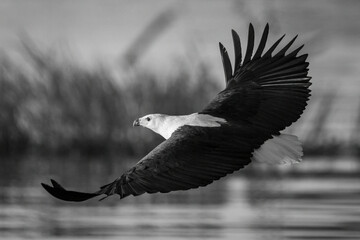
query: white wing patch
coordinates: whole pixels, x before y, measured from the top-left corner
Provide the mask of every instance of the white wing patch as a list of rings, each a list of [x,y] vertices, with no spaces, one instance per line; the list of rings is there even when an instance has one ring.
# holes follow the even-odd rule
[[[226,120],[222,118],[216,117],[206,114],[201,114],[196,113],[189,115],[189,122],[183,125],[197,126],[206,127],[219,127],[222,125],[219,123],[226,123]]]
[[[179,116],[167,116],[157,129],[153,131],[155,131],[166,139],[170,138],[170,137],[174,131],[175,131],[180,127],[184,126],[185,125],[193,126],[208,127],[220,127],[222,123],[226,123],[226,120],[222,118],[215,117],[210,115],[204,114],[192,113],[194,114]]]

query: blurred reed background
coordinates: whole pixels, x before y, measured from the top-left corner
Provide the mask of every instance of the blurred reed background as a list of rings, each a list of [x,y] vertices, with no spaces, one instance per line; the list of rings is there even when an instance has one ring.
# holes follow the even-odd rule
[[[317,239],[358,239],[360,235],[360,85],[359,28],[358,1],[247,1],[124,1],[9,1],[1,0],[0,5],[0,201],[0,239],[17,238],[111,238],[136,239],[146,237],[156,239],[180,239],[186,237],[194,239]],[[254,164],[248,168],[207,187],[186,192],[149,195],[119,201],[115,197],[99,204],[96,200],[83,204],[69,204],[54,200],[42,190],[39,183],[54,178],[71,187],[92,190],[117,177],[163,140],[150,131],[131,127],[135,118],[151,113],[185,114],[199,111],[224,87],[223,72],[217,42],[223,42],[232,56],[231,28],[237,30],[245,45],[249,22],[254,24],[257,35],[261,33],[266,23],[270,24],[270,43],[286,32],[288,39],[299,33],[298,45],[305,43],[304,52],[309,53],[310,74],[313,78],[312,97],[302,118],[287,131],[298,135],[304,143],[305,157],[301,165],[276,167]]]

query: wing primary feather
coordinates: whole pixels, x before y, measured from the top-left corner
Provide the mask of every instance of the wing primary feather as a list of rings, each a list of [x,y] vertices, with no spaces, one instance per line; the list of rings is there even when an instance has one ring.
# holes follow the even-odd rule
[[[129,189],[130,189],[132,194],[135,196],[137,196],[143,194],[145,191],[139,186],[134,182],[129,182],[128,185]]]
[[[263,56],[265,58],[270,57],[272,53],[281,41],[285,36],[285,34],[277,40],[268,50]]]
[[[156,190],[154,185],[150,179],[150,181],[146,178],[139,178],[138,180],[137,178],[137,183],[144,188],[145,191],[149,193],[154,193],[158,191]]]
[[[191,168],[179,167],[179,170],[182,171],[186,172],[190,174],[192,174],[196,176],[200,175],[201,172],[201,176],[206,177],[210,178],[208,179],[213,179],[219,176],[217,172],[209,171],[203,171],[203,169],[196,169],[193,165]]]
[[[176,175],[171,174],[173,173],[164,173],[159,176],[159,179],[163,179],[163,181],[168,181],[175,185],[173,186],[176,187],[176,186],[181,189],[187,189],[192,188],[197,186],[196,180],[195,182],[193,178],[191,181],[189,181],[183,176],[179,177]]]
[[[101,195],[98,193],[89,193],[73,191],[69,191],[64,188],[54,180],[50,180],[53,186],[49,186],[49,185],[43,183],[41,184],[46,191],[56,198],[66,201],[79,202],[84,201],[89,199]]]
[[[280,79],[290,79],[301,78],[306,77],[307,73],[308,72],[300,72],[302,73],[287,74],[289,75],[281,76],[275,76],[277,75],[273,73],[265,75],[259,77],[260,80],[261,78],[261,82],[267,81],[271,81],[275,79],[277,80]],[[262,80],[263,79],[265,80]]]
[[[154,176],[153,178],[145,179],[140,178],[136,180],[145,188],[146,192],[151,193],[155,193],[160,191],[161,188],[162,190],[162,186],[158,186],[160,185],[156,182],[156,178]]]
[[[305,45],[302,45],[287,55],[287,57],[295,57],[298,53],[304,46]]]
[[[220,43],[219,42],[219,47],[221,55],[224,71],[226,83],[231,79],[232,75],[232,68],[231,64],[226,48]]]
[[[279,70],[283,69],[292,68],[299,64],[300,66],[303,63],[307,63],[305,62],[308,56],[307,54],[304,54],[296,58],[292,58],[294,59],[289,61],[286,61],[287,59],[281,62],[281,64],[275,64],[280,66],[276,67],[272,67],[272,69],[266,73],[269,74],[275,72],[279,72]]]
[[[241,43],[240,38],[236,31],[232,30],[232,34],[234,47],[235,55],[234,75],[238,68],[240,68],[241,62],[242,62],[242,58]]]
[[[195,181],[205,183],[209,181],[209,177],[207,176],[201,175],[203,174],[192,175],[187,171],[182,171],[179,169],[176,170],[178,171],[173,171],[172,174],[175,177],[180,178],[178,177],[184,178],[184,177],[192,181]]]
[[[299,74],[299,76],[306,74],[308,70],[307,69],[308,64],[307,62],[303,64],[289,69],[283,70],[281,72],[277,72],[271,73],[263,76],[261,76],[265,78],[270,77],[281,77],[282,75],[286,75],[288,74],[290,76],[294,74]]]
[[[269,30],[269,24],[267,23],[264,29],[264,31],[260,41],[259,46],[254,56],[253,55],[253,60],[260,58],[263,51],[265,47],[268,36]]]
[[[253,54],[254,42],[255,37],[254,34],[254,28],[252,24],[250,22],[249,28],[249,32],[248,39],[247,48],[243,64],[244,65],[250,61],[251,60],[252,52]]]
[[[261,86],[266,87],[270,86],[273,87],[284,87],[288,86],[293,87],[297,86],[308,87],[312,84],[311,83],[305,82],[302,82],[298,83],[290,83],[286,84],[282,83],[278,84],[264,84]]]
[[[289,43],[274,56],[276,59],[276,57],[280,57],[284,56],[286,52],[291,46],[294,42],[298,36],[297,34]]]
[[[65,188],[64,188],[54,180],[52,179],[50,179],[51,182],[54,188],[59,188],[57,189],[65,190]]]

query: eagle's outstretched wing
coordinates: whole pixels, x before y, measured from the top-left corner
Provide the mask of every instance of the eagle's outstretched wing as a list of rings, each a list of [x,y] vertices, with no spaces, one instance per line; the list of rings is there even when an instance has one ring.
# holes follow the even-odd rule
[[[131,195],[137,196],[146,192],[151,193],[161,192],[164,193],[177,190],[185,190],[205,186],[218,179],[241,168],[250,163],[253,150],[260,147],[263,142],[263,137],[250,129],[239,126],[225,125],[217,128],[212,128],[188,126],[184,126],[175,131],[170,138],[159,145],[133,167],[127,171],[119,178],[113,182],[102,187],[100,190],[93,193],[85,193],[65,190],[62,186],[53,180],[52,181],[53,186],[42,184],[45,189],[52,195],[57,198],[67,201],[83,201],[96,196],[104,194],[108,196],[118,194],[122,198]]]
[[[201,113],[208,114],[226,119],[227,123],[221,124],[221,127],[206,127],[184,126],[175,131],[170,138],[159,145],[133,167],[113,182],[104,186],[100,190],[93,193],[85,193],[65,190],[60,184],[52,180],[53,186],[42,184],[45,189],[55,197],[67,201],[83,201],[96,196],[104,194],[108,196],[115,194],[119,194],[121,198],[131,195],[135,196],[145,193],[166,192],[189,189],[207,185],[216,180],[245,166],[250,163],[254,150],[259,148],[264,142],[299,118],[306,105],[309,95],[310,77],[307,76],[308,66],[306,59],[307,55],[296,56],[301,47],[286,55],[284,54],[296,39],[291,40],[284,48],[274,55],[272,53],[283,37],[276,42],[262,55],[268,35],[268,24],[266,26],[258,48],[253,56],[254,40],[254,31],[252,25],[250,24],[248,45],[243,62],[239,36],[233,30],[233,35],[235,51],[235,67],[233,71],[225,48],[220,44],[221,55],[223,59],[226,82],[226,87]]]
[[[298,119],[306,107],[310,94],[309,86],[311,77],[308,76],[308,62],[306,62],[307,54],[297,56],[298,52],[302,49],[303,45],[286,55],[286,52],[294,42],[296,38],[294,38],[277,53],[273,54],[275,49],[283,38],[283,36],[278,40],[263,54],[268,35],[269,29],[268,23],[266,26],[255,54],[253,56],[254,42],[254,29],[250,23],[247,48],[243,62],[242,60],[241,46],[239,37],[235,31],[232,31],[235,53],[235,64],[233,72],[226,49],[220,44],[220,50],[223,62],[226,82],[226,88],[216,96],[214,100],[203,110],[200,113],[208,114],[227,119],[225,120],[249,125],[262,131],[267,132],[272,135],[277,134],[282,130]]]

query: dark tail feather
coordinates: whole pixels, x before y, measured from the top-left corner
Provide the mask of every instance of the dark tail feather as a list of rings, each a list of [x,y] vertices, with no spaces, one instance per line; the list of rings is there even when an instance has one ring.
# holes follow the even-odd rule
[[[54,180],[51,180],[52,186],[42,183],[41,184],[47,192],[51,194],[52,196],[61,200],[67,201],[78,202],[84,201],[89,199],[100,195],[102,193],[86,193],[73,191],[69,191],[64,188],[58,183]]]

